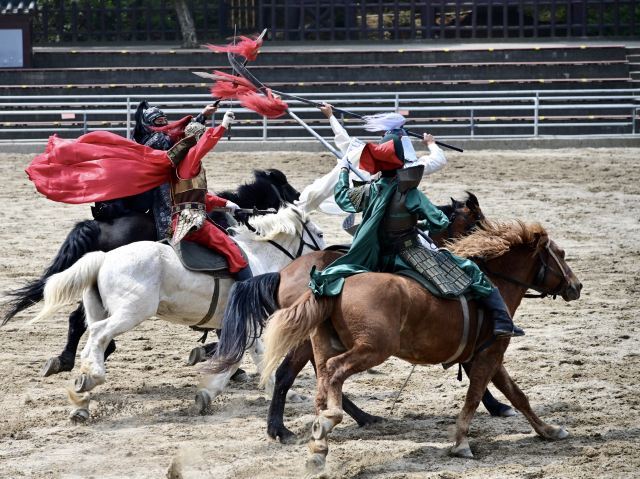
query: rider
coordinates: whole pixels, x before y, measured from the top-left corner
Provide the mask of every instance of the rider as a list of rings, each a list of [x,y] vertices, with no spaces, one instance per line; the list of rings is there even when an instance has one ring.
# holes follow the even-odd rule
[[[320,272],[312,268],[310,287],[316,295],[334,296],[341,293],[345,277],[366,271],[388,271],[412,270],[428,274],[425,259],[431,254],[418,239],[418,226],[434,233],[448,227],[448,220],[417,187],[428,162],[418,158],[403,127],[405,120],[399,113],[368,116],[365,128],[371,131],[386,131],[379,144],[366,143],[361,150],[359,167],[372,174],[380,173],[381,177],[371,183],[353,188],[349,186],[349,161],[346,156],[338,162],[342,168],[334,196],[338,205],[346,212],[363,212],[363,222],[355,233],[352,245],[348,253]],[[456,257],[446,250],[441,250],[437,253],[449,260],[449,267],[455,268],[456,276],[449,288],[478,300],[487,310],[494,321],[494,335],[499,336],[519,336],[525,333],[514,324],[498,289],[491,284],[475,263],[469,260]],[[436,146],[432,136],[426,135],[424,141],[433,153]],[[418,219],[424,220],[419,226]]]
[[[170,222],[170,204],[169,185],[165,184],[136,195],[96,203],[92,211],[95,220],[108,221],[132,213],[138,213],[143,214],[152,213],[156,224],[158,238],[165,238]],[[148,146],[157,150],[168,150],[175,143],[167,132],[162,131],[162,127],[168,127],[168,121],[164,112],[157,107],[151,107],[147,101],[142,101],[138,106],[134,117],[136,122],[133,134],[133,138],[137,143]],[[196,117],[191,120],[205,125],[206,121],[218,109],[211,103],[205,107]]]
[[[230,272],[238,282],[252,277],[251,269],[236,243],[220,228],[207,218],[206,212],[216,207],[225,207],[238,210],[238,205],[208,192],[205,171],[201,163],[202,158],[219,140],[235,118],[233,112],[227,111],[220,126],[214,129],[207,129],[200,122],[191,122],[185,129],[185,138],[178,142],[167,151],[167,155],[174,167],[171,184],[173,236],[171,242],[175,244],[183,238],[197,243],[221,253],[226,257]]]

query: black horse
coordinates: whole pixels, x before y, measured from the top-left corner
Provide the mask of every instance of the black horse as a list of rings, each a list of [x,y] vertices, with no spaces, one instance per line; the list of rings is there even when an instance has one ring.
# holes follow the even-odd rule
[[[7,293],[13,299],[8,302],[9,309],[3,319],[3,325],[20,312],[42,300],[44,287],[47,279],[52,275],[67,269],[85,254],[92,251],[109,251],[124,245],[138,241],[158,241],[153,215],[133,213],[110,221],[85,220],[76,224],[64,241],[53,261],[39,278],[14,291]],[[299,199],[299,192],[289,184],[284,173],[276,169],[254,171],[255,180],[251,183],[242,185],[235,191],[225,191],[216,194],[237,204],[242,208],[278,209],[282,203]],[[70,314],[67,342],[61,354],[48,360],[40,372],[44,377],[73,369],[78,345],[81,337],[86,329],[84,309],[81,303],[76,310]],[[115,351],[115,342],[111,341],[105,352],[105,358]],[[218,218],[222,224],[225,218]]]

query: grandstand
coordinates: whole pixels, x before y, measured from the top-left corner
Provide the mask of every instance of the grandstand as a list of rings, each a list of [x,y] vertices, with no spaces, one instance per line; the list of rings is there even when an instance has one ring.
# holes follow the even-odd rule
[[[414,124],[429,125],[436,134],[447,136],[480,136],[586,134],[626,134],[638,132],[637,117],[640,106],[640,44],[607,42],[510,43],[441,44],[435,43],[352,45],[321,44],[286,46],[266,46],[250,68],[261,80],[276,89],[333,101],[339,106],[364,112],[379,109],[403,109]],[[35,49],[32,68],[4,69],[0,75],[0,117],[4,127],[0,139],[45,139],[53,130],[70,137],[91,129],[107,129],[127,133],[126,98],[131,109],[139,100],[160,94],[160,102],[176,114],[192,112],[208,101],[208,84],[191,72],[219,70],[230,72],[226,57],[206,50],[186,50],[169,48],[101,48],[41,47]],[[259,139],[264,137],[262,119],[247,113],[233,135]],[[303,134],[289,118],[269,122],[269,138]],[[307,108],[298,113],[313,124],[324,125],[318,114]]]

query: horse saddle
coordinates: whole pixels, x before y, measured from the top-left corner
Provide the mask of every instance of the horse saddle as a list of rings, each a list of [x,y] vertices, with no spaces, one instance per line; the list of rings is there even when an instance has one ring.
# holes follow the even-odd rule
[[[413,240],[411,243],[402,249],[399,253],[402,259],[414,269],[418,273],[420,277],[427,281],[431,287],[425,286],[425,281],[421,281],[416,275],[406,274],[416,280],[434,294],[441,297],[457,297],[464,293],[474,280],[467,274],[454,262],[450,252],[445,249],[432,250],[423,247]]]
[[[230,277],[227,260],[224,256],[197,243],[183,239],[175,245],[171,245],[167,239],[160,242],[172,246],[183,266],[190,271],[208,273],[218,277]],[[241,250],[243,255],[246,258],[245,252]]]

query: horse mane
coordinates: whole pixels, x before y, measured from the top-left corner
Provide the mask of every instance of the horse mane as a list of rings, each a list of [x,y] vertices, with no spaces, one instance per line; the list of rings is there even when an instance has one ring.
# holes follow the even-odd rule
[[[487,259],[495,258],[504,254],[511,248],[518,245],[529,245],[535,242],[535,252],[543,247],[548,235],[545,229],[538,223],[527,224],[520,220],[504,221],[505,222],[483,220],[478,228],[469,235],[447,242],[447,246],[453,254],[467,258],[473,257]]]
[[[268,172],[263,170],[254,170],[254,181],[239,186],[236,191],[227,190],[217,193],[218,196],[234,202],[243,208],[249,208],[256,206],[262,209],[279,206],[281,199],[278,195],[278,191],[274,187],[274,183],[269,180]],[[274,174],[280,182],[283,176],[286,184],[286,176],[278,170],[273,170],[280,174]]]
[[[260,216],[253,216],[249,218],[249,224],[256,231],[252,231],[243,226],[234,227],[238,235],[242,239],[246,239],[256,241],[267,241],[274,240],[280,235],[286,235],[293,236],[302,234],[303,224],[307,219],[307,215],[295,205],[291,204],[286,204],[286,206],[277,211],[277,213]]]

